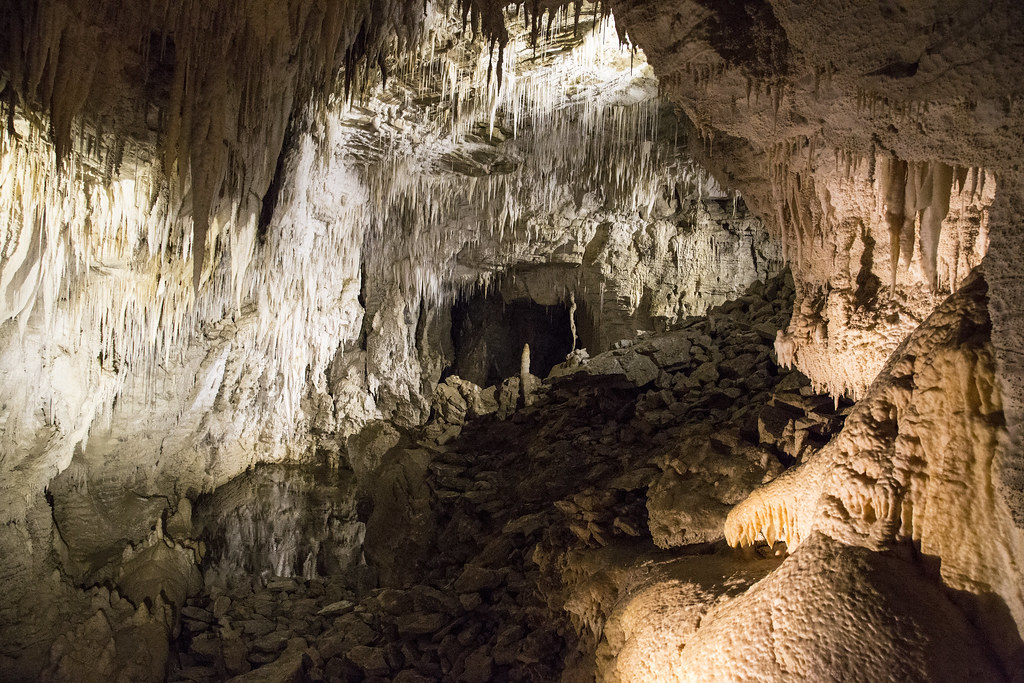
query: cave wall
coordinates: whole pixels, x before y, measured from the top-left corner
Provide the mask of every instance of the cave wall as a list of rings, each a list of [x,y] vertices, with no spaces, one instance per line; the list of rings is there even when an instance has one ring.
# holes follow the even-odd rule
[[[810,2],[718,3],[691,1],[657,5],[627,1],[612,3],[619,24],[648,55],[668,94],[685,112],[705,142],[693,152],[725,182],[738,188],[784,242],[798,287],[797,311],[789,331],[796,342],[796,361],[819,386],[860,396],[899,340],[925,317],[940,296],[955,290],[970,268],[984,258],[992,285],[993,337],[1012,446],[997,465],[999,484],[1020,521],[1020,374],[1014,318],[1020,285],[1012,263],[1017,223],[1008,207],[1019,205],[1020,181],[1014,169],[1020,154],[1024,112],[1020,104],[1021,7],[1013,2],[904,4],[896,2],[834,6]],[[877,300],[862,296],[863,283],[878,278]]]
[[[755,220],[703,207],[702,195],[726,196],[688,160],[674,115],[661,102],[649,66],[618,47],[611,28],[574,34],[571,25],[558,29],[551,57],[518,68],[512,54],[532,52],[522,35],[509,45],[502,90],[488,84],[489,58],[483,46],[456,40],[458,22],[401,18],[399,8],[328,9],[313,1],[237,8],[213,4],[194,15],[181,7],[152,15],[140,8],[116,16],[117,3],[53,3],[3,9],[3,74],[9,125],[0,131],[3,307],[0,331],[2,516],[0,576],[9,588],[2,601],[0,672],[33,677],[49,661],[51,675],[72,671],[92,647],[114,649],[104,666],[121,666],[115,642],[173,627],[174,604],[143,608],[122,598],[132,586],[189,585],[203,553],[187,514],[192,500],[258,463],[345,457],[347,438],[381,419],[412,426],[427,419],[433,387],[450,361],[446,310],[458,290],[491,280],[515,264],[588,263],[594,280],[585,295],[598,302],[602,288],[619,327],[605,326],[609,341],[633,333],[620,314],[640,309],[667,318],[706,308],[779,266],[778,251]],[[328,76],[380,42],[360,31],[361,11],[378,11],[376,32],[408,39],[413,28],[428,30],[445,49],[386,53],[391,78],[366,68],[349,84]],[[95,50],[100,71],[75,94],[68,90],[82,51]],[[718,287],[708,298],[697,295],[698,273],[714,273]],[[646,301],[643,291],[664,291],[669,304]],[[243,58],[212,57],[236,43]],[[85,536],[78,516],[103,532]],[[610,226],[608,241],[594,240],[600,225]],[[65,630],[69,634],[52,653],[49,645]],[[364,96],[346,100],[346,84]]]
[[[1010,44],[1020,36],[984,34],[973,11],[937,3],[909,9],[896,4],[838,12],[800,4],[686,2],[655,9],[644,4],[618,3],[615,8],[621,25],[650,56],[671,98],[684,110],[704,142],[692,152],[740,190],[779,237],[798,282],[798,310],[789,332],[798,340],[798,362],[818,385],[837,393],[862,394],[898,341],[921,322],[940,297],[951,293],[987,252],[997,167],[1005,165],[1017,140],[1000,140],[1000,132],[1019,124],[1020,113],[998,74],[1013,69]],[[959,50],[980,51],[993,61],[975,83],[956,67]],[[1013,14],[1017,9],[997,4],[984,21],[1001,11]],[[822,25],[835,28],[828,42],[819,38]],[[848,45],[835,35],[856,36]],[[982,36],[971,48],[967,36]]]
[[[779,273],[783,263],[779,243],[769,237],[762,222],[752,215],[740,199],[720,198],[662,199],[648,217],[641,219],[605,210],[571,210],[552,215],[550,223],[537,228],[554,241],[524,258],[521,266],[506,271],[483,287],[508,304],[526,300],[544,306],[564,305],[574,311],[578,347],[595,356],[621,341],[632,339],[638,331],[653,332],[671,328],[690,316],[701,315],[711,308],[742,294],[750,283],[769,279]]]
[[[536,302],[574,292],[594,316],[599,345],[706,307],[777,266],[779,253],[754,220],[702,200],[728,186],[765,222],[793,269],[798,307],[783,343],[819,388],[861,397],[898,343],[982,260],[986,264],[996,372],[1007,422],[1007,447],[989,467],[1018,525],[1022,514],[1024,394],[1018,252],[1022,110],[1019,100],[1023,10],[1014,2],[832,5],[809,2],[611,2],[619,27],[649,56],[653,68],[627,51],[601,47],[608,34],[584,31],[582,53],[568,51],[570,26],[557,29],[552,49],[525,69],[512,56],[531,52],[525,34],[508,36],[498,80],[488,50],[455,40],[457,22],[420,17],[419,7],[383,3],[337,6],[313,0],[157,8],[57,0],[11,3],[0,11],[0,80],[7,124],[0,133],[1,354],[2,577],[11,588],[2,605],[3,671],[37,672],[57,631],[99,609],[112,634],[126,617],[150,623],[107,589],[71,589],[62,572],[75,544],[61,538],[54,511],[84,488],[118,501],[128,486],[148,523],[125,530],[108,510],[97,515],[141,567],[181,502],[258,462],[341,454],[341,440],[374,419],[413,424],[427,418],[430,391],[448,363],[447,321],[437,305],[517,264],[579,264],[574,283],[521,282]],[[194,556],[186,526],[169,544],[176,557]],[[669,116],[659,88],[686,117]],[[120,569],[107,568],[125,587],[133,583]]]
[[[844,5],[782,1],[758,3],[703,2],[613,3],[618,22],[650,58],[671,99],[683,109],[703,139],[690,150],[722,181],[739,188],[782,242],[798,288],[793,321],[776,346],[820,387],[865,398],[862,418],[852,419],[835,443],[844,456],[827,455],[774,482],[736,508],[725,531],[735,544],[785,537],[790,549],[822,534],[845,547],[865,547],[886,553],[908,545],[922,554],[915,557],[998,653],[1004,675],[1020,670],[1020,640],[1021,406],[1018,250],[1020,183],[1016,167],[1024,124],[1020,103],[1021,7],[1011,3],[859,3]],[[991,321],[991,347],[973,348],[972,334],[954,335],[947,349],[927,351],[896,346],[980,265],[988,286],[984,312],[965,316]],[[773,591],[771,577],[750,592],[750,604],[723,607],[715,621],[748,620],[754,603]],[[721,652],[722,639],[709,620],[708,640],[687,644],[686,651],[704,662]],[[807,567],[802,544],[780,568],[778,576]],[[787,657],[787,640],[772,613],[775,659]],[[911,336],[922,344],[936,344],[942,336],[926,326]],[[742,637],[755,640],[766,631],[751,624]],[[747,523],[759,530],[740,539],[739,525]],[[801,662],[813,661],[810,649],[801,648]]]

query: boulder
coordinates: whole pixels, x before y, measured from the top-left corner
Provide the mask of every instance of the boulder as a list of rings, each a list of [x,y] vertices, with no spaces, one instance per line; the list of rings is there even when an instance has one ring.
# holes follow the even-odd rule
[[[498,404],[497,415],[499,419],[504,420],[510,417],[515,411],[518,405],[520,394],[520,377],[510,377],[503,380],[498,392]]]

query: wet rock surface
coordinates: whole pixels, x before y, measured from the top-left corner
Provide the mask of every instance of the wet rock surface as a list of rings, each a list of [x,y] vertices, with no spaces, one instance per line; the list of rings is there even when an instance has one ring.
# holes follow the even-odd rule
[[[776,368],[770,343],[788,320],[793,287],[779,278],[673,331],[624,342],[616,349],[561,369],[536,389],[530,405],[509,403],[504,411],[474,409],[474,391],[454,379],[436,392],[449,433],[428,426],[393,447],[361,491],[360,514],[368,526],[363,551],[379,587],[367,590],[348,574],[314,578],[255,578],[228,591],[212,590],[188,601],[172,661],[172,680],[217,680],[240,674],[258,681],[280,676],[332,681],[545,681],[591,675],[602,624],[611,609],[608,596],[589,584],[581,597],[581,583],[600,573],[585,567],[607,566],[626,556],[695,557],[720,549],[725,516],[732,505],[806,455],[842,426],[846,409],[813,394],[805,377]]]
[[[198,498],[194,513],[195,533],[208,550],[204,565],[206,583],[230,587],[237,581],[250,582],[252,577],[291,576],[311,577],[338,574],[352,570],[358,565],[364,530],[357,517],[352,473],[331,468],[302,465],[260,465],[207,495]]]

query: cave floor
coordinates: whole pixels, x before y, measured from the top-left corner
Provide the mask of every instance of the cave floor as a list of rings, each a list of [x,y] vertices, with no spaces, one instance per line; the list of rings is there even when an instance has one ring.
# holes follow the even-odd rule
[[[365,547],[372,567],[355,575],[240,581],[229,591],[212,590],[188,600],[172,659],[169,680],[220,680],[244,674],[243,680],[416,681],[538,681],[591,679],[616,648],[603,629],[622,600],[673,574],[673,567],[732,562],[743,568],[746,583],[734,581],[729,590],[737,591],[776,567],[778,550],[764,547],[748,558],[725,547],[721,530],[727,510],[756,487],[822,446],[841,427],[849,406],[815,394],[802,374],[777,368],[771,355],[774,332],[788,321],[793,289],[780,278],[668,333],[647,337],[591,360],[582,371],[548,380],[505,421],[492,414],[466,420],[457,437],[441,445],[426,436],[448,430],[422,429],[388,454],[389,475],[369,485],[365,495],[379,525],[390,526],[386,547]],[[415,467],[425,465],[426,485],[402,485]],[[367,574],[379,569],[381,587],[368,588]]]

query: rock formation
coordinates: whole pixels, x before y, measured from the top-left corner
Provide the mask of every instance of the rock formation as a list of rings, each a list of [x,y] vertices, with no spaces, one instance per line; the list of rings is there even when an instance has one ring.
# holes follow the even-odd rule
[[[1024,7],[1012,0],[849,3],[772,0],[409,3],[306,0],[156,4],[103,0],[10,0],[0,11],[0,619],[0,679],[173,680],[643,680],[785,678],[1014,679],[1024,667],[1024,279],[1019,275]]]

